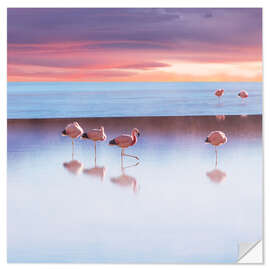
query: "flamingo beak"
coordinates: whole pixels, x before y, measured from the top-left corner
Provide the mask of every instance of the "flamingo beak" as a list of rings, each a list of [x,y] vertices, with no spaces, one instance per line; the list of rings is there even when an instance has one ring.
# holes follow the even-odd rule
[[[205,139],[205,143],[209,143],[208,137]]]
[[[138,138],[140,135],[139,131],[137,134]]]
[[[67,135],[66,130],[63,130],[62,132],[62,136],[66,136]]]

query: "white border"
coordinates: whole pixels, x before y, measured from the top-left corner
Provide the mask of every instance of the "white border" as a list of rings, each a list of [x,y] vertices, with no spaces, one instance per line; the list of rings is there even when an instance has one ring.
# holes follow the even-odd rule
[[[1,73],[0,77],[1,88],[0,105],[0,198],[0,265],[1,269],[82,269],[86,267],[93,269],[126,269],[127,267],[131,269],[174,269],[182,267],[192,269],[198,268],[203,269],[216,268],[218,265],[128,265],[124,265],[68,264],[7,264],[6,261],[6,164],[6,97],[7,67],[6,63],[7,53],[7,35],[6,8],[9,7],[263,7],[264,43],[263,55],[264,63],[264,101],[264,114],[263,118],[264,126],[264,152],[265,158],[264,179],[264,204],[266,209],[269,204],[269,200],[270,194],[268,181],[270,181],[269,166],[269,142],[270,136],[269,127],[270,89],[269,78],[270,74],[269,65],[269,51],[270,45],[268,28],[270,24],[270,0],[254,0],[250,1],[240,0],[228,0],[224,1],[216,0],[210,0],[206,1],[202,0],[180,0],[154,0],[150,1],[142,0],[116,0],[112,1],[106,0],[93,1],[81,0],[23,0],[1,0],[0,7],[0,53],[1,57],[0,68]],[[265,230],[265,262],[264,266],[258,265],[252,265],[252,268],[262,267],[266,267],[268,263],[269,251],[269,233]],[[264,222],[265,220],[264,228],[269,228],[269,209],[264,210],[265,215]],[[242,265],[230,265],[232,268],[244,266]],[[218,267],[223,268],[229,266],[220,264]]]

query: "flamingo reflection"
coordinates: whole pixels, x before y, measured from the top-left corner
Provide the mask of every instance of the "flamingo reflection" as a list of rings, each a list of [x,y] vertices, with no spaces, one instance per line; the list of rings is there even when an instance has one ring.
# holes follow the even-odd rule
[[[121,162],[121,169],[122,173],[121,175],[117,177],[113,177],[111,178],[111,182],[119,186],[124,187],[131,187],[134,193],[138,192],[139,190],[139,186],[135,177],[127,175],[125,172],[125,169],[139,165],[139,162],[133,165],[125,167],[123,167],[123,162]]]
[[[83,169],[84,165],[80,161],[76,160],[72,160],[68,162],[64,162],[63,165],[69,172],[75,175],[77,175],[81,173]]]
[[[222,171],[217,168],[216,168],[211,171],[206,173],[207,177],[213,182],[216,183],[220,183],[224,180],[225,180],[227,176],[225,172]]]
[[[226,116],[224,115],[216,115],[216,119],[220,121],[224,121],[226,118]]]
[[[106,168],[104,167],[100,167],[96,165],[96,151],[95,154],[95,163],[94,161],[95,166],[91,168],[85,169],[83,171],[84,174],[91,176],[95,178],[99,178],[102,182],[103,181],[106,173]]]

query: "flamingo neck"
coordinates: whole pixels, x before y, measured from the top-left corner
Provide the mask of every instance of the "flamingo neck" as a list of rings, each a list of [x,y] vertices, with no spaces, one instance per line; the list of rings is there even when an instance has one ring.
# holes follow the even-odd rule
[[[137,140],[137,138],[135,134],[133,132],[132,135],[132,144],[130,145],[132,145],[136,144]]]

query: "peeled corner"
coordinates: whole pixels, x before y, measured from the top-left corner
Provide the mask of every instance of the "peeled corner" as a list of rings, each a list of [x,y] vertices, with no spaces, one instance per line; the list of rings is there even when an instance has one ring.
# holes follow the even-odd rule
[[[263,258],[263,242],[264,241],[260,240],[256,242],[243,243],[239,243],[238,246],[238,258],[237,263],[248,264],[262,264],[264,263]]]

